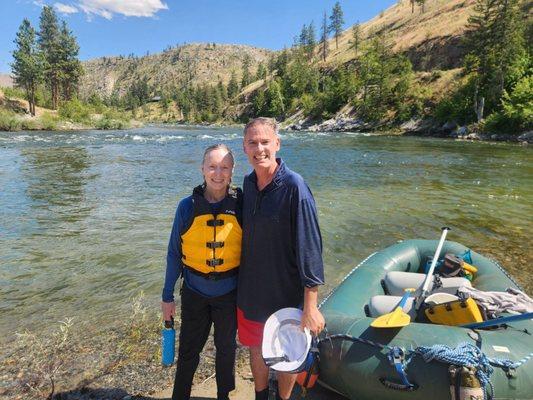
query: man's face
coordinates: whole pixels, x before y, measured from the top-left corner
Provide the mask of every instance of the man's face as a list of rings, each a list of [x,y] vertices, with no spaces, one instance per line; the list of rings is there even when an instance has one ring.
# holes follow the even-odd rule
[[[243,148],[248,158],[248,160],[254,170],[263,169],[271,171],[277,167],[276,158],[276,153],[280,148],[280,142],[279,138],[275,133],[272,128],[267,125],[257,124],[247,129],[243,142]]]

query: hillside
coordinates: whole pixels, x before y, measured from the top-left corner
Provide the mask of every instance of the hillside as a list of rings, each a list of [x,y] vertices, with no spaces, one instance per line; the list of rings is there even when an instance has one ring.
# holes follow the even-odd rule
[[[139,58],[132,56],[104,57],[88,61],[83,63],[85,74],[82,79],[80,87],[80,93],[83,98],[95,92],[102,96],[110,96],[114,91],[120,96],[124,95],[133,82],[146,77],[149,85],[158,89],[180,88],[188,84],[196,85],[205,83],[213,85],[221,81],[227,85],[234,70],[240,80],[244,58],[250,56],[250,70],[253,74],[260,62],[266,62],[272,53],[270,50],[241,45],[201,44],[189,44],[171,48],[161,53],[144,56]]]
[[[8,74],[0,74],[0,87],[6,87],[10,88],[13,87],[13,78]]]
[[[418,5],[413,12],[409,1],[401,0],[369,21],[361,24],[361,36],[363,40],[374,34],[383,33],[391,40],[395,52],[405,53],[410,58],[415,70],[450,69],[460,67],[460,60],[464,54],[461,44],[461,39],[467,28],[467,21],[472,12],[476,0],[427,0],[423,11]],[[354,58],[356,53],[351,49],[352,31],[350,26],[339,39],[339,50],[335,49],[335,40],[330,40],[329,46],[331,50],[327,63],[344,63]]]

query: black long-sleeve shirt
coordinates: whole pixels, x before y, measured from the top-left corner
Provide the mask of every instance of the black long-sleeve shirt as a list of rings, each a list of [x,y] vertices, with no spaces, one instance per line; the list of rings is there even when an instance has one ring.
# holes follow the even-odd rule
[[[245,177],[243,187],[244,194],[243,213],[243,233],[241,263],[238,284],[238,305],[247,319],[263,322],[274,312],[285,307],[302,307],[304,287],[313,287],[324,283],[324,277],[322,255],[322,242],[314,199],[310,190],[301,176],[289,169],[282,160],[278,159],[279,167],[272,182],[261,191],[257,190],[257,177],[254,171]]]

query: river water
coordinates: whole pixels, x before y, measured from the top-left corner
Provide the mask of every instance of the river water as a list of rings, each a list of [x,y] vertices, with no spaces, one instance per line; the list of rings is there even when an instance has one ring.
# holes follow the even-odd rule
[[[131,312],[131,299],[143,292],[154,308],[158,308],[164,272],[167,242],[177,202],[201,181],[199,166],[204,147],[222,141],[235,150],[237,163],[233,182],[240,184],[249,167],[241,148],[241,128],[205,128],[166,126],[123,131],[41,132],[0,133],[0,341],[12,339],[15,333],[27,328],[45,330],[68,316],[93,322],[98,329],[105,329]],[[449,237],[497,260],[530,292],[533,287],[531,241],[533,230],[533,160],[531,148],[505,143],[475,143],[435,139],[342,133],[288,133],[282,133],[281,157],[306,179],[316,198],[323,237],[327,284],[323,294],[335,286],[352,267],[371,253],[401,240],[411,238],[437,239],[444,224],[452,227]]]

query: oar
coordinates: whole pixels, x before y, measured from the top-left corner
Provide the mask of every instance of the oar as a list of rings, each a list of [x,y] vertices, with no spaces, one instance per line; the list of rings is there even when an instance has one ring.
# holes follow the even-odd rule
[[[411,319],[409,315],[403,311],[403,307],[404,307],[412,291],[413,293],[415,289],[405,289],[405,293],[396,307],[392,312],[383,315],[379,317],[372,321],[371,326],[375,328],[394,328],[406,326],[410,324]]]
[[[424,301],[427,296],[429,292],[429,286],[432,281],[433,275],[434,270],[436,266],[438,258],[442,249],[447,233],[451,229],[448,227],[443,227],[441,237],[439,242],[429,270],[428,270],[422,289],[421,293],[415,301],[415,307],[417,311]]]
[[[529,312],[531,313],[527,313],[506,317],[493,319],[482,322],[478,322],[465,325],[462,325],[462,327],[474,329],[475,328],[481,328],[498,325],[511,322],[516,321],[524,320],[533,318],[533,312]]]

